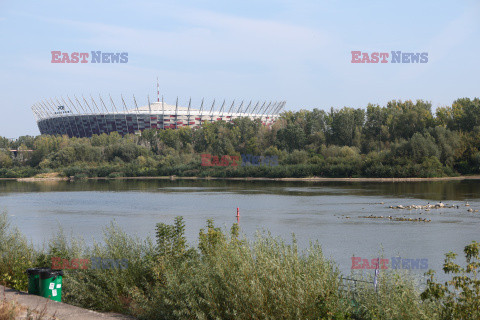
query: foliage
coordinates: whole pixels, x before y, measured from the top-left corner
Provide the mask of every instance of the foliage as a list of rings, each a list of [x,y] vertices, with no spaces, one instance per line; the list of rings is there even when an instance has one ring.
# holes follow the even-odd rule
[[[422,100],[412,101],[389,101],[385,107],[368,104],[366,109],[345,107],[327,112],[317,109],[284,112],[272,126],[266,128],[258,119],[240,118],[228,123],[223,121],[205,123],[202,127],[193,129],[188,127],[162,130],[151,129],[143,131],[140,135],[127,135],[123,137],[116,133],[96,135],[90,138],[69,138],[65,136],[25,136],[13,141],[0,137],[0,178],[14,178],[27,177],[46,172],[59,172],[67,176],[88,177],[131,177],[172,175],[183,176],[250,177],[306,177],[314,175],[325,177],[437,177],[452,175],[480,173],[480,99],[461,98],[455,101],[452,105],[438,108],[434,117],[431,110],[431,104]],[[279,167],[202,167],[200,154],[208,153],[216,156],[250,154],[257,156],[278,156]],[[9,150],[20,150],[16,157]]]
[[[396,270],[381,270],[378,280],[378,291],[374,290],[370,277],[355,274],[354,279],[367,281],[353,285],[343,278],[334,262],[325,258],[319,244],[313,243],[304,251],[299,250],[294,235],[290,245],[266,232],[258,232],[253,243],[241,238],[238,225],[234,224],[229,233],[215,226],[213,220],[208,220],[206,227],[199,232],[198,247],[188,247],[185,238],[185,224],[182,217],[177,217],[173,225],[157,223],[156,244],[148,239],[144,241],[126,234],[114,224],[104,229],[104,240],[88,248],[81,239],[69,238],[61,231],[42,249],[32,247],[16,229],[9,226],[7,215],[3,213],[0,217],[0,283],[25,291],[27,286],[25,269],[36,266],[51,266],[51,257],[61,257],[66,261],[76,258],[92,258],[124,259],[128,261],[128,268],[108,268],[66,269],[63,284],[62,300],[68,303],[97,310],[121,312],[142,319],[368,319],[479,319],[480,283],[478,276],[480,243],[475,242],[465,247],[467,267],[461,267],[452,262],[456,254],[448,253],[443,271],[456,274],[451,280],[443,285],[433,281],[433,271],[429,271],[431,277],[424,292],[419,294],[418,283],[406,273]]]
[[[430,269],[427,274],[431,277],[427,283],[427,288],[422,294],[422,300],[439,301],[442,305],[441,319],[480,319],[480,279],[478,279],[478,273],[480,266],[480,243],[473,241],[471,244],[466,246],[464,250],[467,266],[462,267],[454,263],[457,254],[451,252],[447,253],[443,269],[446,274],[451,273],[455,275],[448,281],[443,284],[437,283],[434,279],[435,272]]]
[[[29,244],[25,236],[21,234],[17,228],[12,228],[9,223],[6,212],[5,213],[0,214],[0,284],[19,290],[27,290],[28,281],[26,273],[26,269],[30,268],[32,261],[34,261],[36,257],[36,253],[31,244]]]

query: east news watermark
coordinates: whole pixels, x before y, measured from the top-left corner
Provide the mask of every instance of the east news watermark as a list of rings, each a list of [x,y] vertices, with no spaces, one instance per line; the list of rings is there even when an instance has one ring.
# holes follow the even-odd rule
[[[398,257],[393,257],[390,259],[381,259],[379,258],[367,259],[359,257],[351,257],[352,263],[351,268],[352,270],[371,269],[394,269],[417,270],[424,270],[428,269],[428,259],[424,258],[419,258],[415,259]]]
[[[229,156],[231,155],[216,156],[209,154],[201,154],[201,166],[208,167],[224,167],[228,166],[237,167],[239,163],[240,158],[242,159],[241,166],[278,166],[278,156],[258,156],[250,154],[243,154],[240,156]]]
[[[100,51],[80,52],[73,52],[71,53],[59,51],[51,51],[51,63],[128,63],[128,52],[104,52]]]
[[[404,52],[400,51],[380,52],[373,52],[351,51],[351,63],[400,63],[405,64],[424,63],[428,63],[428,52]]]

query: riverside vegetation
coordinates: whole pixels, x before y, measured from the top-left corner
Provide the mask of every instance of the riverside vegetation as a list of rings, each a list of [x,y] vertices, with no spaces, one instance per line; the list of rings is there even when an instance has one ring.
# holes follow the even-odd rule
[[[105,228],[104,241],[87,248],[80,239],[68,238],[61,231],[41,249],[33,247],[17,229],[10,226],[5,212],[0,218],[0,283],[19,290],[27,290],[26,269],[35,266],[51,266],[51,257],[61,257],[65,259],[99,257],[129,260],[128,269],[86,269],[66,270],[63,282],[63,302],[101,311],[113,311],[132,315],[141,319],[432,319],[480,319],[480,281],[478,277],[480,243],[473,242],[465,247],[466,266],[462,267],[454,263],[455,253],[446,254],[444,272],[454,274],[451,280],[443,284],[435,282],[433,270],[428,272],[429,279],[423,291],[419,290],[418,282],[407,273],[396,270],[382,270],[379,275],[377,293],[371,283],[359,282],[354,286],[343,279],[335,263],[325,258],[318,243],[311,243],[306,251],[298,250],[294,236],[291,245],[265,232],[260,232],[252,243],[240,237],[238,224],[234,224],[229,232],[219,229],[209,219],[205,228],[200,230],[197,247],[189,246],[184,235],[184,220],[177,216],[173,225],[158,223],[156,229],[156,242],[150,239],[142,240],[129,236],[113,224]],[[371,274],[352,274],[355,279],[372,281]]]
[[[30,177],[38,174],[57,173],[66,176],[89,177],[115,177],[162,176],[269,177],[274,178],[295,177],[435,177],[474,174],[480,173],[480,98],[455,100],[451,106],[439,107],[433,116],[431,103],[423,101],[391,101],[386,106],[368,105],[366,109],[346,107],[328,112],[316,109],[310,111],[284,112],[276,123],[269,129],[259,122],[244,118],[230,123],[223,122],[207,123],[197,130],[186,127],[164,130],[145,130],[139,135],[129,135],[122,137],[115,133],[87,138],[69,138],[65,136],[25,136],[13,141],[0,137],[0,178]],[[206,153],[218,156],[248,154],[279,157],[279,166],[201,167],[201,153]],[[18,149],[18,156],[13,159],[8,149]]]

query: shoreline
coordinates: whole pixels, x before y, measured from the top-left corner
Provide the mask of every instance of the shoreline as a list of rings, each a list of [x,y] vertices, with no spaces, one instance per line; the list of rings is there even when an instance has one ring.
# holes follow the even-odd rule
[[[423,178],[342,178],[311,177],[305,178],[273,178],[261,177],[257,178],[253,177],[190,177],[168,176],[162,176],[154,177],[150,176],[142,177],[117,177],[113,178],[103,177],[95,177],[76,179],[65,177],[41,177],[19,178],[0,178],[0,181],[34,182],[61,181],[90,180],[207,180],[218,180],[241,181],[269,181],[292,182],[423,182],[446,181],[480,180],[480,175],[474,175],[470,176],[443,177]]]

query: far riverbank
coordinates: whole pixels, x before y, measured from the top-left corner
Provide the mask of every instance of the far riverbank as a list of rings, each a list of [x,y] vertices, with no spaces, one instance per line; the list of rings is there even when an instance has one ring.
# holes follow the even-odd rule
[[[179,176],[137,177],[87,177],[79,179],[72,177],[62,177],[57,175],[56,176],[21,178],[0,178],[0,180],[10,180],[22,182],[62,181],[89,180],[219,180],[242,181],[281,181],[294,182],[298,181],[313,182],[397,182],[412,182],[445,181],[480,180],[480,175],[459,176],[449,177],[422,177],[400,178],[369,178],[365,177],[351,178],[337,178],[319,177],[293,178],[278,178],[256,177],[185,177]]]

